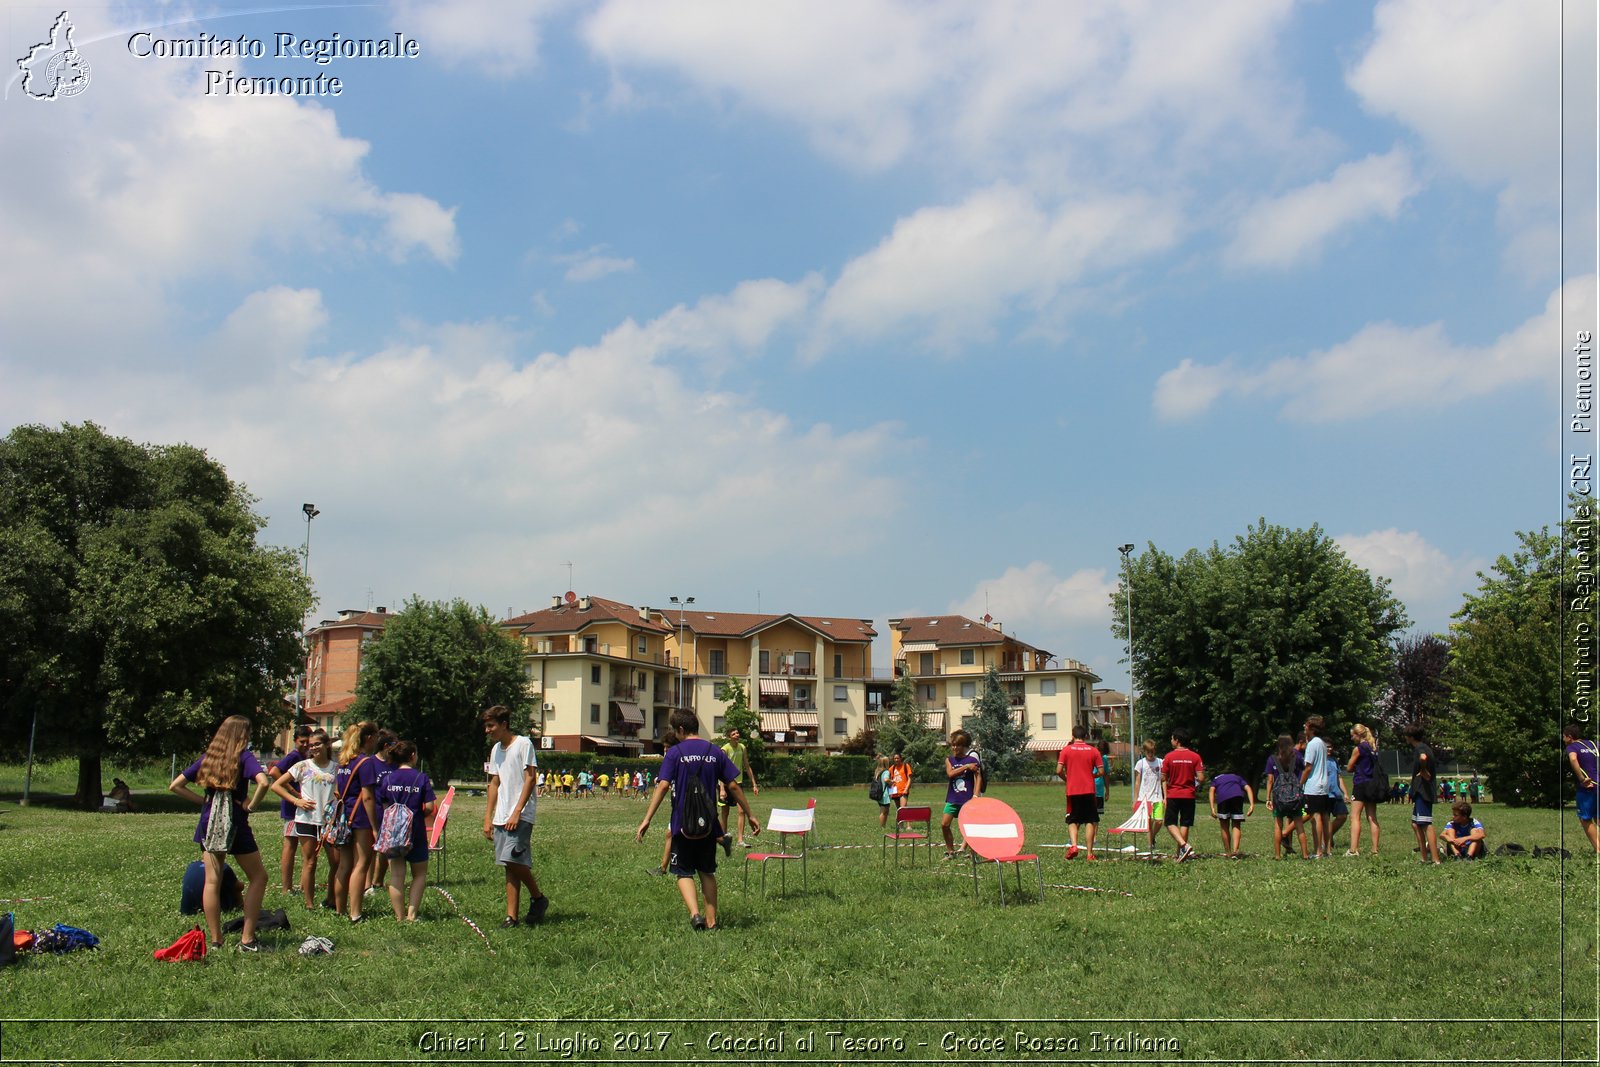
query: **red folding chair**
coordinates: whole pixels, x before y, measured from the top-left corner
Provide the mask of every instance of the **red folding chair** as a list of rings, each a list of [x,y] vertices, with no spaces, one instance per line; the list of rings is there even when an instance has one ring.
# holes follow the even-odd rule
[[[743,888],[747,893],[749,869],[751,862],[760,864],[762,896],[766,895],[766,866],[769,861],[779,861],[782,888],[786,894],[786,863],[799,859],[802,869],[802,887],[807,889],[807,858],[809,835],[814,825],[815,801],[811,800],[811,806],[805,809],[773,809],[763,827],[766,832],[778,834],[780,851],[768,852],[749,852],[745,854]],[[799,851],[789,848],[790,837],[799,837]]]
[[[1021,854],[1025,833],[1021,819],[1009,805],[992,798],[974,798],[961,807],[958,822],[962,835],[972,857],[975,901],[980,899],[977,866],[980,860],[996,864],[1001,904],[1005,905],[1004,884],[1001,864],[1015,864],[1017,891],[1021,892],[1020,864],[1031,861],[1035,863],[1038,876],[1040,901],[1044,900],[1044,885],[1039,857],[1035,854]]]
[[[931,831],[932,807],[921,807],[902,807],[895,812],[895,830],[884,834],[881,846],[880,861],[884,860],[889,849],[888,842],[892,840],[894,844],[895,867],[898,867],[898,852],[901,840],[911,842],[910,864],[915,865],[915,842],[924,840],[929,851],[930,863],[932,846]],[[923,823],[923,833],[902,830],[903,825]]]

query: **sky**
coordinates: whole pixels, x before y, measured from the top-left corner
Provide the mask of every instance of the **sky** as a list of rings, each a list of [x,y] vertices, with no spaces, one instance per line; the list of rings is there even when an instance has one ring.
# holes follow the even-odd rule
[[[1567,338],[1595,317],[1593,4],[1226,1],[1210,3],[576,0],[392,0],[364,5],[73,4],[67,42],[59,5],[4,4],[6,83],[0,122],[0,427],[89,421],[136,441],[200,445],[256,496],[266,542],[304,549],[308,501],[315,613],[459,596],[501,615],[538,608],[566,589],[658,608],[687,595],[705,609],[867,617],[990,613],[1010,633],[1126,687],[1126,657],[1109,630],[1122,543],[1178,553],[1232,540],[1257,521],[1323,528],[1355,562],[1390,580],[1416,629],[1439,631],[1516,533],[1558,521],[1566,482]],[[413,55],[312,58],[318,41],[395,41]],[[246,95],[239,79],[286,79],[296,95]]]

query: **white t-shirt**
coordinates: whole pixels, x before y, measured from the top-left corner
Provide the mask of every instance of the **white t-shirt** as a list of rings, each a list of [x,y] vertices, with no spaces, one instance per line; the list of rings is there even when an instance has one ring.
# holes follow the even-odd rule
[[[314,807],[310,809],[294,808],[294,821],[300,824],[322,825],[335,802],[337,762],[330,760],[321,766],[307,758],[291,767],[289,773],[302,797],[313,801]]]
[[[492,821],[494,825],[503,827],[510,818],[523,788],[526,768],[537,766],[536,754],[529,737],[518,735],[507,745],[496,743],[491,751],[488,767],[490,775],[498,778],[499,784],[496,806]],[[518,820],[531,825],[534,820],[536,805],[536,790],[531,790]]]
[[[1135,802],[1143,801],[1154,804],[1162,801],[1160,773],[1162,760],[1158,757],[1141,758],[1134,767],[1138,778],[1138,794]]]

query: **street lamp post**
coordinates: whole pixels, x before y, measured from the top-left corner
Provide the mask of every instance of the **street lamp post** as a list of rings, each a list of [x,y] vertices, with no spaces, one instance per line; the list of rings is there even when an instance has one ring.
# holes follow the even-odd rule
[[[308,577],[309,569],[309,551],[311,532],[311,521],[321,512],[311,503],[303,503],[302,510],[306,519],[306,533],[302,558],[302,578]],[[309,681],[305,676],[305,664],[303,660],[296,674],[295,703],[295,715],[297,724],[304,715],[305,710],[302,704],[302,684]]]
[[[1123,580],[1126,602],[1127,644],[1129,668],[1128,718],[1129,723],[1130,773],[1137,749],[1137,738],[1135,728],[1135,690],[1132,623],[1131,610],[1131,554],[1136,546],[1130,543],[1118,546],[1123,562]]]
[[[679,644],[678,667],[678,690],[679,706],[687,710],[689,706],[684,692],[685,674],[683,665],[684,649],[684,615],[686,607],[695,603],[695,597],[691,596],[681,599],[677,596],[671,596],[669,599],[672,604],[677,606],[679,611]]]

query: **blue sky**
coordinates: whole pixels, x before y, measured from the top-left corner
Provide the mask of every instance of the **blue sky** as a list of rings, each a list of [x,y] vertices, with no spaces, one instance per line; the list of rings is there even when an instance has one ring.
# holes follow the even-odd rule
[[[1562,333],[1595,321],[1593,146],[1593,96],[1570,90],[1562,139],[1561,8],[1512,2],[1124,4],[401,0],[364,6],[74,5],[69,14],[92,81],[72,98],[30,100],[12,75],[1,109],[0,426],[90,420],[136,440],[201,444],[259,497],[271,542],[300,546],[305,500],[318,504],[310,559],[323,617],[340,608],[459,596],[500,611],[541,607],[573,577],[576,590],[654,606],[684,594],[713,609],[870,617],[989,612],[1020,637],[1125,683],[1122,655],[1107,630],[1121,542],[1181,551],[1231,539],[1255,521],[1323,526],[1357,562],[1390,579],[1417,626],[1438,630],[1514,531],[1555,521],[1563,492]],[[399,31],[419,42],[418,59],[278,60],[272,36],[374,38]],[[205,95],[206,69],[246,77],[338,75],[340,97]],[[133,56],[130,34],[189,40],[201,32],[265,41],[266,58]],[[48,33],[60,7],[6,6],[6,56],[19,57]],[[1595,39],[1593,5],[1567,4],[1568,49]]]

